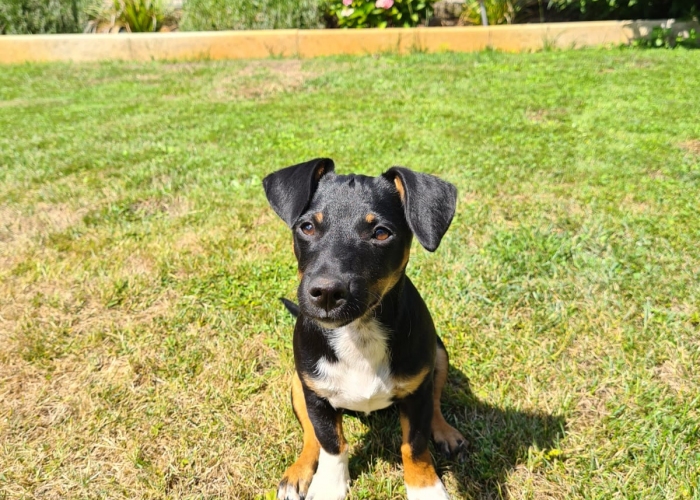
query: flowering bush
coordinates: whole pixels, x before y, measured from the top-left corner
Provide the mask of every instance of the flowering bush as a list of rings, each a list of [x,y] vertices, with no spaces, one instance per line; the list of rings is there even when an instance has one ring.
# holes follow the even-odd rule
[[[349,28],[357,28],[376,27],[380,28],[391,27],[410,27],[415,26],[429,18],[431,11],[431,4],[426,0],[331,0],[329,8],[330,15],[337,20],[338,27]]]

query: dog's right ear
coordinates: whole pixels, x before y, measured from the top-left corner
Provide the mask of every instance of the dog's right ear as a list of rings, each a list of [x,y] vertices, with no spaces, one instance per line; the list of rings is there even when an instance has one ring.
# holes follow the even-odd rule
[[[288,226],[292,227],[297,218],[303,213],[315,191],[322,176],[334,170],[334,162],[328,158],[318,158],[310,161],[285,168],[268,175],[262,181],[268,201],[273,209]]]

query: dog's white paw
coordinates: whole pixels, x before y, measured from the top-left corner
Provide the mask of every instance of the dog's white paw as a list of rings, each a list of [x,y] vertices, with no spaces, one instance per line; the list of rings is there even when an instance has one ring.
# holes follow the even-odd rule
[[[434,485],[426,487],[411,487],[406,485],[407,496],[408,500],[449,500],[449,496],[442,482],[438,479]]]
[[[294,485],[288,484],[283,484],[278,487],[277,500],[300,500],[300,496],[298,490]]]
[[[307,500],[343,500],[347,494],[349,479],[350,481],[348,466],[348,454],[347,450],[339,455],[331,455],[321,448],[319,459],[318,467],[311,483],[307,496]]]

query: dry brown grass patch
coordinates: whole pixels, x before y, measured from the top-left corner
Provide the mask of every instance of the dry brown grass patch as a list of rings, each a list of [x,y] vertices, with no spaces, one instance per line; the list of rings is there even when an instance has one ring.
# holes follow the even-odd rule
[[[166,199],[148,198],[135,203],[130,207],[133,212],[142,214],[145,216],[151,216],[160,213],[164,213],[171,217],[180,217],[191,212],[191,204],[185,197],[175,197],[170,199]]]
[[[665,385],[675,393],[679,395],[690,395],[691,391],[691,388],[688,382],[691,378],[685,369],[682,363],[677,360],[669,360],[654,368],[654,377]]]
[[[509,475],[507,487],[508,497],[514,500],[519,499],[550,500],[561,500],[571,498],[570,494],[564,486],[548,479],[542,472],[529,470],[525,465],[517,465]]]
[[[680,148],[692,154],[696,155],[700,155],[700,139],[693,139],[680,143]]]
[[[84,216],[87,210],[83,208],[75,210],[66,204],[53,205],[40,202],[34,206],[33,213],[27,214],[17,208],[6,206],[0,208],[0,242],[12,242],[18,240],[25,240],[40,233],[57,232],[62,231],[75,224]]]
[[[300,60],[290,59],[286,60],[273,60],[253,61],[240,70],[236,71],[231,71],[216,79],[211,93],[212,101],[225,101],[238,98],[251,99],[265,98],[278,93],[299,88],[313,74],[302,69],[302,64]]]
[[[565,112],[560,109],[536,109],[534,110],[528,110],[525,115],[528,121],[535,123],[546,123],[554,121],[557,121],[560,116]]]

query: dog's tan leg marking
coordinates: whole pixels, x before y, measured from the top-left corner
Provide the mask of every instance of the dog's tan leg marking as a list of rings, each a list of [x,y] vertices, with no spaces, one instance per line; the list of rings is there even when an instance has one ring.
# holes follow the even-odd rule
[[[302,385],[297,373],[295,373],[292,382],[292,404],[296,415],[303,429],[303,446],[302,451],[295,463],[287,469],[279,485],[278,500],[296,500],[305,496],[310,485],[318,464],[320,445],[317,439],[311,422],[308,416]]]
[[[402,414],[400,420],[402,431],[402,441],[401,450],[404,469],[404,479],[407,486],[417,488],[422,488],[434,485],[439,479],[433,465],[432,458],[427,447],[420,455],[414,457],[409,440],[409,436],[410,424],[408,418]]]
[[[409,441],[410,429],[410,423],[408,419],[405,415],[401,414],[400,419],[403,437],[401,449],[404,472],[404,478],[408,500],[449,500],[449,497],[445,489],[434,468],[432,458],[427,447],[417,455],[415,456]]]
[[[433,414],[431,424],[432,434],[438,450],[442,453],[448,455],[460,451],[464,448],[466,442],[462,434],[453,427],[447,423],[442,414],[440,406],[441,393],[447,379],[448,367],[448,356],[445,350],[438,346],[436,353],[436,362],[434,374],[433,407]]]

